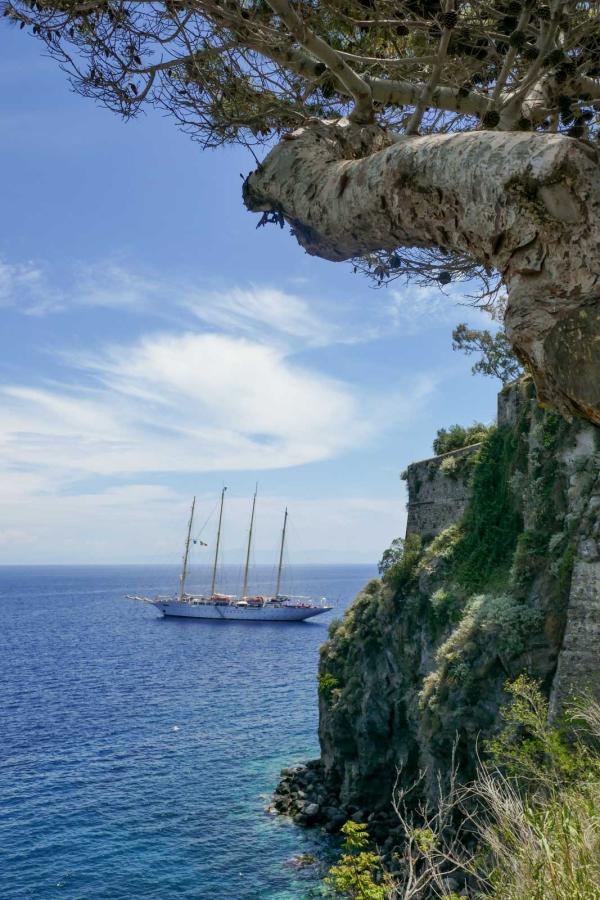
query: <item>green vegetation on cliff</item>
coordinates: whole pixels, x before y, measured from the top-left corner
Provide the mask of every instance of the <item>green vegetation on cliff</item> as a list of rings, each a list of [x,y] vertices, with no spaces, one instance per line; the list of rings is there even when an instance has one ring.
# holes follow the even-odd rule
[[[395,542],[383,556],[380,566],[381,579],[370,582],[335,626],[321,652],[320,675],[335,678],[335,689],[321,691],[320,737],[325,775],[343,805],[367,809],[388,809],[397,770],[401,769],[401,781],[409,782],[422,769],[426,774],[419,788],[425,798],[434,792],[438,773],[446,773],[453,752],[461,778],[472,778],[477,768],[477,743],[497,730],[499,708],[506,699],[504,684],[526,670],[550,690],[562,642],[576,550],[597,518],[598,505],[591,504],[600,478],[600,458],[594,443],[593,426],[568,422],[538,406],[528,379],[505,390],[504,401],[512,411],[501,426],[489,429],[461,476],[469,479],[471,498],[463,518],[434,537],[414,534]]]
[[[548,703],[538,683],[522,675],[505,687],[510,700],[500,711],[501,728],[495,739],[488,742],[474,781],[462,788],[451,778],[448,790],[437,797],[436,803],[416,811],[405,804],[401,791],[395,804],[401,831],[394,856],[395,878],[381,876],[381,857],[373,850],[366,827],[348,821],[343,830],[350,838],[357,834],[360,841],[344,854],[325,882],[335,888],[335,896],[424,900],[435,897],[450,900],[464,895],[485,900],[600,900],[600,707],[593,702],[571,703],[561,723],[548,724]]]
[[[511,478],[526,465],[518,437],[507,425],[489,431],[477,456],[473,462],[472,497],[462,524],[460,535],[453,548],[448,575],[468,591],[476,590],[507,573],[523,524],[522,512],[517,499],[510,490]]]
[[[392,877],[383,872],[382,857],[371,849],[370,838],[366,825],[349,820],[341,829],[344,838],[342,855],[337,864],[331,868],[328,876],[325,881],[333,896],[348,898],[352,900],[387,900],[393,890]]]
[[[412,534],[405,539],[396,539],[389,549],[385,551],[378,566],[379,570],[386,584],[393,586],[395,590],[407,590],[414,585],[416,575],[422,552],[422,542],[420,536]]]
[[[480,442],[484,440],[489,432],[489,428],[482,423],[477,422],[469,427],[464,427],[458,424],[452,425],[449,429],[443,428],[439,429],[436,437],[433,442],[433,452],[438,455],[463,448]]]
[[[538,684],[522,676],[507,688],[512,701],[502,710],[503,729],[488,745],[490,760],[473,786],[475,796],[482,801],[483,813],[478,816],[480,847],[474,873],[481,895],[506,900],[600,900],[600,706],[590,701],[570,702],[560,723],[549,723],[548,704]]]

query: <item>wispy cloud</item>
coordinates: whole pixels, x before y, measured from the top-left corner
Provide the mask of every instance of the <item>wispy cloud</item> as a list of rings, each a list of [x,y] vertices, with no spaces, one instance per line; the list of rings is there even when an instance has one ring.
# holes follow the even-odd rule
[[[10,562],[15,548],[30,548],[37,561],[49,559],[45,547],[59,548],[61,560],[173,559],[173,533],[179,534],[189,498],[174,486],[201,473],[257,472],[320,463],[372,445],[389,428],[407,427],[437,387],[435,373],[414,373],[380,389],[333,377],[326,347],[370,340],[379,333],[321,299],[267,285],[199,286],[187,277],[156,276],[116,261],[76,266],[61,280],[50,267],[35,263],[0,265],[0,303],[31,315],[75,314],[97,308],[136,312],[146,333],[136,339],[96,345],[92,338],[84,351],[52,348],[53,372],[60,371],[60,381],[29,377],[0,385],[0,493],[3,499],[0,559]],[[345,497],[335,501],[306,497],[294,504],[299,530],[311,535],[300,559],[369,559],[404,528],[403,498]],[[263,546],[270,546],[285,497],[262,498]],[[233,516],[245,524],[245,499],[232,500]],[[395,301],[398,330],[407,322],[402,301]],[[234,547],[244,538],[239,528],[231,535]]]
[[[296,365],[281,349],[246,339],[214,334],[155,335],[128,345],[111,346],[102,353],[75,361],[77,381],[85,380],[88,387],[5,385],[2,389],[4,413],[1,429],[0,452],[6,466],[20,469],[27,466],[63,471],[63,478],[75,478],[83,473],[110,474],[283,468],[328,459],[367,440],[377,426],[368,412],[369,404],[352,386]]]
[[[407,336],[414,336],[437,327],[450,328],[461,321],[467,321],[472,324],[488,328],[494,324],[489,314],[469,303],[465,298],[466,291],[463,283],[450,286],[443,291],[435,286],[423,287],[408,285],[402,288],[390,290],[390,297],[386,306],[386,313],[393,329]]]
[[[67,272],[57,273],[48,263],[41,261],[10,262],[0,259],[0,306],[10,307],[27,315],[47,315],[66,312],[76,307],[99,307],[113,309],[150,309],[153,303],[161,303],[169,291],[169,283],[137,271],[115,260],[106,260],[89,264],[75,264]],[[171,291],[177,301],[177,291]]]
[[[203,278],[179,273],[142,270],[117,259],[108,259],[90,263],[79,263],[59,274],[44,262],[11,263],[0,260],[0,306],[10,307],[27,315],[57,314],[87,308],[122,310],[190,326],[201,324],[216,331],[259,339],[291,340],[312,347],[362,342],[374,335],[361,325],[350,323],[344,313],[329,303],[329,316],[314,308],[326,306],[323,299],[307,298],[271,285],[210,284]]]
[[[151,483],[180,474],[198,477],[201,473],[269,470],[325,461],[365,446],[398,417],[409,427],[413,416],[436,386],[430,378],[416,378],[380,397],[297,364],[291,351],[245,338],[208,333],[162,333],[71,360],[71,382],[35,386],[7,385],[0,389],[3,416],[0,425],[0,488],[3,523],[9,523],[0,536],[0,560],[11,561],[15,547],[22,556],[31,552],[39,562],[49,558],[47,546],[57,548],[58,560],[174,559],[173,533],[179,535],[189,498],[173,488]],[[340,497],[335,500],[302,498],[294,504],[297,529],[307,535],[296,559],[317,561],[326,559],[371,560],[379,547],[402,531],[404,518],[403,498]],[[261,498],[261,522],[257,547],[271,547],[286,497]],[[247,516],[247,497],[234,501],[229,546],[240,547]],[[365,528],[371,537],[365,545]]]
[[[343,343],[353,340],[347,329],[326,320],[313,311],[306,299],[272,287],[251,285],[244,288],[238,287],[207,292],[189,291],[185,293],[183,302],[200,321],[228,331],[232,330],[256,336],[266,331],[298,339],[311,346],[324,346],[334,343]]]
[[[314,348],[365,343],[396,333],[413,337],[435,327],[448,328],[462,320],[483,327],[493,326],[490,316],[465,300],[465,284],[454,284],[445,289],[409,285],[382,292],[375,309],[366,315],[360,302],[338,302],[288,291],[269,284],[210,284],[205,279],[182,273],[143,271],[117,258],[73,266],[60,277],[44,262],[9,263],[0,261],[0,306],[9,306],[28,315],[49,315],[85,308],[99,308],[135,312],[189,328],[199,324],[228,335],[244,336],[254,340],[276,342]]]
[[[69,291],[71,305],[81,304],[86,306],[119,309],[127,308],[132,309],[149,308],[154,302],[163,299],[166,292],[166,284],[148,274],[140,273],[121,263],[109,260],[92,264],[80,264],[74,268]]]
[[[0,307],[13,306],[25,314],[32,315],[41,315],[61,311],[65,308],[65,298],[61,290],[51,284],[43,267],[32,261],[21,263],[11,263],[0,260]]]

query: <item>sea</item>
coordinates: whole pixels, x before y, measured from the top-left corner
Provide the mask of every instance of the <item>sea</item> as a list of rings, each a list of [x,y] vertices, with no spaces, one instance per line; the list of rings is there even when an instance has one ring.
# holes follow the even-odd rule
[[[281,768],[318,756],[317,662],[330,620],[339,616],[360,588],[377,573],[373,565],[290,566],[284,590],[334,600],[335,610],[305,623],[261,623],[163,619],[151,605],[126,599],[126,594],[174,593],[179,572],[173,566],[150,566],[0,567],[0,896],[5,900],[266,900],[299,900],[318,895],[322,872],[319,865],[297,868],[298,856],[312,853],[324,866],[336,849],[319,831],[302,829],[265,811]],[[229,567],[220,572],[219,590],[239,590],[239,568]],[[252,590],[272,590],[272,569],[256,567]],[[192,572],[189,589],[206,587],[208,572]]]

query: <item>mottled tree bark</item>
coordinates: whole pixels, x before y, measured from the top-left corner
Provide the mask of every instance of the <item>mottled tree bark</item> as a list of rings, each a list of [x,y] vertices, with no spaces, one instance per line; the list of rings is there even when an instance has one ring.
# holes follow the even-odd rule
[[[318,123],[285,136],[244,184],[244,200],[249,210],[282,212],[306,252],[335,262],[378,250],[402,247],[442,247],[499,270],[509,292],[505,328],[518,354],[532,369],[540,398],[568,417],[576,414],[600,425],[600,170],[595,152],[575,139],[553,134],[484,131],[398,138],[376,126],[359,126],[344,120]]]

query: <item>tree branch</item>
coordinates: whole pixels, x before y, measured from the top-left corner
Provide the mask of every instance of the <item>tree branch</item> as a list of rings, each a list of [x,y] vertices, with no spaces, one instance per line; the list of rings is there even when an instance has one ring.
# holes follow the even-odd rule
[[[352,118],[358,122],[369,122],[373,119],[372,93],[368,83],[357,74],[337,53],[329,44],[312,32],[297,14],[286,0],[267,0],[268,4],[286,25],[289,31],[303,47],[329,68],[332,73],[339,81],[354,100],[356,105]]]
[[[422,90],[417,101],[414,111],[406,127],[406,134],[414,134],[418,132],[424,112],[431,99],[434,90],[438,82],[447,53],[451,35],[451,28],[444,27],[441,38],[437,56],[428,81]],[[454,11],[454,0],[445,0],[444,9],[445,14]]]
[[[344,121],[315,123],[286,136],[244,183],[244,201],[251,211],[276,211],[287,219],[297,240],[309,254],[336,261],[404,247],[443,248],[498,271],[509,291],[505,320],[507,334],[521,359],[533,373],[541,400],[551,404],[567,417],[579,415],[600,426],[600,396],[598,392],[600,309],[598,301],[600,225],[600,179],[597,153],[576,139],[547,133],[479,131],[398,138],[374,126],[361,128]]]

